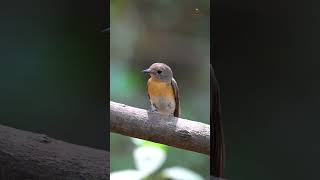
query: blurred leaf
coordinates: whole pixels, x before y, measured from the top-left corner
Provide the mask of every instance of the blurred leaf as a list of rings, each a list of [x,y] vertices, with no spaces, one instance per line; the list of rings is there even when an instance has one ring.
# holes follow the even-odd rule
[[[168,149],[166,145],[158,143],[156,143],[149,141],[136,138],[131,138],[132,141],[135,145],[140,146],[148,146],[157,147],[161,149],[166,153]]]
[[[174,180],[205,180],[200,175],[188,169],[181,167],[175,166],[177,167],[173,167],[165,169],[164,169],[162,173],[163,173],[164,177],[167,178]]]
[[[132,142],[136,145],[139,146],[143,146],[144,142],[145,141],[137,138],[131,138]]]
[[[160,168],[165,161],[166,159],[166,153],[161,149],[157,147],[147,146],[143,146],[135,149],[133,155],[135,156],[134,157],[136,168],[146,176],[150,175],[151,174]]]
[[[165,152],[167,152],[167,148],[168,149],[166,145],[158,143],[156,143],[149,141],[144,141],[143,146],[148,146],[157,147],[161,149]]]
[[[133,180],[141,180],[143,177],[143,173],[139,171],[135,170],[125,170],[121,171],[113,172],[110,174],[110,180],[124,180],[128,179]]]

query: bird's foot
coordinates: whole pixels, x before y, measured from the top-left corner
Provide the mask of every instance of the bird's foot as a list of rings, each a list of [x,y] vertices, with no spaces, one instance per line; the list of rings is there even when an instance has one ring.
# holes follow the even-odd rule
[[[158,112],[156,111],[158,110],[151,109],[147,110],[152,113]]]
[[[149,112],[153,113],[158,111],[156,109],[155,107],[152,103],[151,106],[149,110]]]

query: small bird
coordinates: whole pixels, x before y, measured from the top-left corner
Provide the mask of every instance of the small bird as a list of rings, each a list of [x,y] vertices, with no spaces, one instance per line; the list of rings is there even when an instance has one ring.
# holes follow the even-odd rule
[[[173,77],[173,73],[170,67],[163,63],[154,63],[147,69],[143,70],[143,72],[149,74],[150,77],[147,83],[147,89],[149,100],[151,104],[151,112],[158,112],[162,114],[168,115],[172,115],[176,117],[180,117],[180,108],[179,95],[179,91],[177,83]]]

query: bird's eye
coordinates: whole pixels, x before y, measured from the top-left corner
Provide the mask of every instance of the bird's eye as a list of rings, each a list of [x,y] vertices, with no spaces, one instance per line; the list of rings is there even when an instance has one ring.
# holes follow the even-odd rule
[[[160,74],[163,72],[160,70],[158,70],[157,73]]]

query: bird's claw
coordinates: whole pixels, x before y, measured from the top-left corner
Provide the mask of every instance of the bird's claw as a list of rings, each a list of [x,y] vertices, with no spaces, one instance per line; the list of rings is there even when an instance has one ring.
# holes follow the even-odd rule
[[[157,112],[157,110],[152,108],[148,110],[149,112],[153,113]]]

